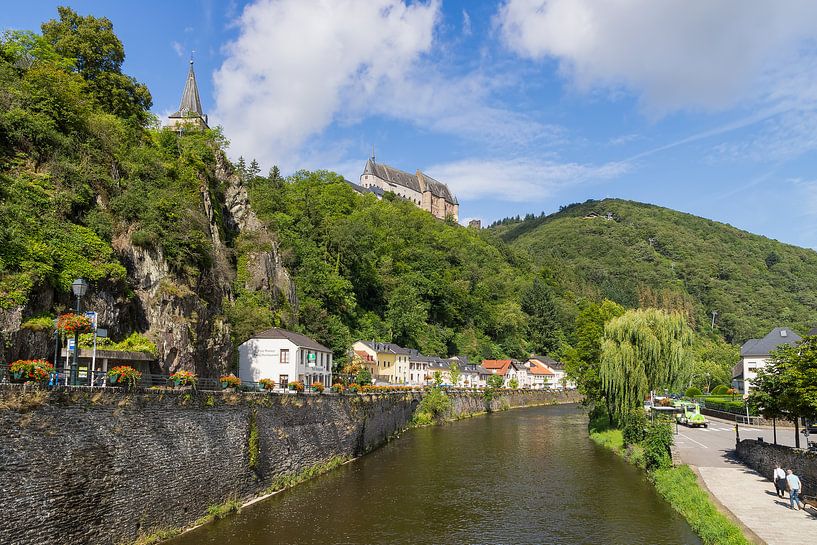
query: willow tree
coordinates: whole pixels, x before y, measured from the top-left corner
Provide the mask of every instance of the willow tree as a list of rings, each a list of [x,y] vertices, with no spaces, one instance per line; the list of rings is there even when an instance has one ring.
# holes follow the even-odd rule
[[[683,383],[691,369],[691,347],[693,333],[682,315],[652,308],[626,311],[623,315],[606,322],[601,348],[600,377],[602,389],[611,415],[619,419],[632,409],[641,405],[650,391],[660,388],[673,388]]]

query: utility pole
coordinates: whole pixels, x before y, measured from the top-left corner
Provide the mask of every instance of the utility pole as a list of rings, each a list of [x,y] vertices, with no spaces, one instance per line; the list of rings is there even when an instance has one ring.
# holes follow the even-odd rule
[[[714,330],[716,316],[718,315],[718,311],[714,310],[712,312],[712,319],[711,326]]]

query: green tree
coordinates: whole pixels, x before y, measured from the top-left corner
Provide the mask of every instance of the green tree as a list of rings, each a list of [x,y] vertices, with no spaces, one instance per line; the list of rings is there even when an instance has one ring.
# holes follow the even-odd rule
[[[573,348],[567,350],[564,359],[566,374],[576,383],[579,390],[585,397],[586,401],[593,403],[598,402],[603,399],[599,370],[601,355],[601,341],[603,336],[605,323],[614,318],[620,316],[624,313],[624,307],[612,301],[605,300],[600,304],[589,302],[583,303],[575,321],[575,342]]]
[[[457,363],[451,362],[449,369],[449,375],[452,386],[457,386],[461,377],[461,372]]]
[[[693,333],[681,315],[656,309],[639,309],[628,311],[620,317],[610,320],[605,326],[602,348],[600,375],[602,389],[612,415],[619,420],[632,409],[641,406],[650,391],[663,387],[673,388],[684,382],[690,367],[690,349]]]
[[[509,380],[508,385],[511,389],[518,389],[519,385],[519,382],[516,376],[514,376]]]
[[[367,385],[372,383],[372,377],[371,373],[368,369],[364,368],[359,370],[355,378],[355,382],[360,385]]]
[[[547,354],[559,348],[563,338],[558,315],[558,310],[555,303],[551,287],[542,276],[537,276],[529,288],[524,291],[521,298],[521,309],[529,316],[528,327],[528,337],[531,350],[537,353]]]
[[[487,378],[487,386],[494,389],[502,387],[504,383],[504,379],[501,375],[493,374]]]
[[[92,95],[96,101],[105,111],[124,118],[135,118],[142,124],[148,120],[148,112],[152,104],[152,98],[146,86],[121,73],[121,66],[125,58],[124,46],[114,32],[110,19],[90,16],[81,16],[68,7],[58,7],[59,20],[51,20],[41,26],[43,37],[53,46],[55,51],[65,57],[73,60],[76,71],[87,81]]]

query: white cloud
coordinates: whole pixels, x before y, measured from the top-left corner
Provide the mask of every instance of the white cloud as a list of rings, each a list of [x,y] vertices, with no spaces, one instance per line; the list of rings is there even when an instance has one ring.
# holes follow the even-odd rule
[[[802,70],[792,62],[801,60],[800,51],[817,37],[817,3],[810,0],[784,0],[773,2],[749,2],[734,0],[691,2],[684,0],[655,1],[651,0],[507,0],[500,8],[496,21],[505,44],[519,55],[534,59],[553,58],[559,60],[561,72],[581,90],[603,89],[616,91],[625,88],[639,95],[646,110],[652,115],[661,115],[677,109],[696,108],[707,110],[728,108],[747,100],[767,100],[780,92],[790,95],[813,94],[814,77],[794,78]],[[781,75],[793,88],[780,85]]]
[[[471,19],[469,14],[464,8],[462,11],[462,31],[465,36],[470,36],[472,33],[472,28]]]
[[[185,57],[185,53],[184,46],[180,43],[176,41],[171,41],[171,46],[175,53],[181,58]]]
[[[615,162],[598,165],[522,159],[494,160],[467,159],[459,161],[431,166],[424,170],[431,176],[448,184],[460,200],[489,198],[515,202],[527,202],[547,198],[564,188],[583,183],[610,179],[620,176],[630,169],[629,163]]]
[[[403,79],[414,62],[432,47],[433,30],[439,15],[439,2],[405,4],[399,0],[347,0],[312,2],[293,0],[260,0],[245,8],[238,21],[239,37],[225,47],[226,59],[214,75],[216,104],[214,118],[223,125],[233,144],[233,148],[269,164],[275,162],[286,164],[310,136],[317,134],[332,122],[347,102],[351,101],[363,108],[381,88]]]

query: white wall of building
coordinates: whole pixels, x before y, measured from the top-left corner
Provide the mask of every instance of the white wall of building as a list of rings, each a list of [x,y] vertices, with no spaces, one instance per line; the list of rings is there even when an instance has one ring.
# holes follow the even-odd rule
[[[239,376],[242,380],[257,382],[263,378],[271,379],[280,385],[283,375],[288,382],[303,381],[307,388],[313,381],[320,381],[327,387],[331,385],[333,353],[300,347],[287,339],[250,339],[239,346]],[[314,354],[314,359],[310,359],[309,354]]]

